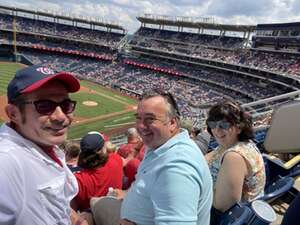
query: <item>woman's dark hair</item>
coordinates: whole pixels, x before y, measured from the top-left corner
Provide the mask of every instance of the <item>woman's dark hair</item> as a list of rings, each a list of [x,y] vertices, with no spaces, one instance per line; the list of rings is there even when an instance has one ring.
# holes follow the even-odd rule
[[[92,169],[100,167],[105,165],[108,160],[108,154],[100,150],[101,151],[95,152],[81,152],[79,156],[78,162],[78,166],[84,169]]]
[[[240,106],[233,102],[229,101],[225,101],[225,102],[218,103],[211,108],[208,113],[208,117],[206,121],[206,126],[208,123],[208,121],[217,121],[224,120],[224,119],[233,125],[235,125],[239,127],[241,131],[241,132],[238,136],[238,140],[241,141],[248,141],[254,137],[254,134],[252,126],[252,120],[250,115],[243,110]],[[210,127],[208,126],[207,125],[207,129],[210,134],[213,135]]]

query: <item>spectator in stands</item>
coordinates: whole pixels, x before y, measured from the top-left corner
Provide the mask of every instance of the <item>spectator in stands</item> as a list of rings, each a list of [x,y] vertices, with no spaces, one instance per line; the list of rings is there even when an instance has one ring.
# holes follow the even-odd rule
[[[136,129],[137,128],[129,128],[127,131],[126,136],[127,134],[127,144],[121,145],[117,153],[125,159],[134,151],[136,151],[136,153],[134,153],[136,156],[140,161],[143,159],[144,155],[145,148],[141,139]]]
[[[117,151],[117,146],[110,141],[108,140],[109,141],[105,141],[105,146],[108,153],[116,153]]]
[[[181,128],[183,128],[187,130],[189,134],[189,135],[192,139],[195,138],[196,134],[194,132],[193,121],[189,119],[182,119],[180,123],[181,124]]]
[[[70,200],[75,196],[78,190],[76,179],[66,165],[63,151],[56,146],[63,143],[66,137],[67,129],[71,124],[76,103],[69,98],[68,93],[78,91],[80,87],[79,81],[69,73],[63,72],[58,73],[48,68],[40,66],[32,66],[19,70],[9,84],[7,90],[8,103],[5,109],[10,122],[3,124],[0,129],[0,184],[1,188],[0,195],[0,224],[20,224],[24,225],[41,224],[82,224],[75,212],[70,210]]]
[[[80,152],[78,164],[82,169],[81,171],[75,174],[78,182],[79,190],[78,194],[72,201],[72,205],[73,209],[82,211],[90,208],[90,197],[98,197],[105,196],[108,192],[109,187],[116,188],[122,188],[123,169],[123,165],[121,157],[117,153],[112,153],[108,154],[106,150],[104,137],[98,132],[90,132],[81,139],[80,144],[81,152]]]
[[[134,157],[127,162],[126,161],[126,165],[124,165],[124,176],[123,185],[123,189],[127,190],[135,180],[135,177],[137,173],[139,166],[141,162],[138,158]]]
[[[194,139],[194,140],[198,146],[201,150],[204,155],[207,154],[209,149],[208,148],[211,136],[207,131],[208,130],[204,129],[198,133]]]
[[[147,150],[144,159],[141,163],[135,181],[127,193],[123,201],[121,209],[121,224],[199,224],[204,225],[209,224],[210,213],[210,209],[212,201],[212,183],[208,167],[203,156],[197,146],[190,138],[187,131],[180,128],[180,114],[174,98],[171,94],[158,90],[147,92],[143,95],[138,107],[136,115],[136,123],[137,129],[146,146]]]
[[[217,212],[219,211],[224,212],[237,202],[251,201],[260,196],[263,195],[265,183],[265,170],[262,156],[256,145],[250,140],[254,137],[252,126],[252,121],[250,115],[246,114],[238,105],[232,102],[227,101],[225,102],[216,104],[209,110],[207,122],[208,132],[213,135],[219,145],[218,149],[211,152],[206,155],[213,179],[214,187],[214,192],[213,211]]]
[[[203,154],[206,154],[208,150],[208,146],[210,138],[210,134],[206,131],[201,131],[201,130],[194,127],[193,124],[192,120],[188,119],[185,119],[181,121],[181,127],[187,130],[188,130],[190,136],[195,142],[198,146],[200,150],[201,150]]]
[[[78,166],[78,162],[80,151],[80,146],[78,142],[70,140],[68,140],[64,145],[65,155],[67,167],[68,166],[72,172],[75,172],[80,171],[80,167]]]
[[[128,189],[131,185],[134,180],[135,180],[135,176],[136,174],[141,161],[143,160],[145,151],[145,147],[136,129],[137,128],[129,128],[126,133],[127,137],[127,144],[125,144],[121,145],[118,151],[118,153],[124,160],[123,159],[124,172],[123,189]]]

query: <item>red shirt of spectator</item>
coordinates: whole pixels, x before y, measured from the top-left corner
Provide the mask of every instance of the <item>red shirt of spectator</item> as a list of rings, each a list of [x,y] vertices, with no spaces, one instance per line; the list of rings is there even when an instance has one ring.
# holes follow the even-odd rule
[[[136,158],[133,158],[125,165],[124,170],[124,176],[128,177],[124,185],[124,189],[128,189],[135,180],[135,176],[137,172],[137,170],[140,164],[140,160]]]
[[[121,189],[122,187],[123,169],[122,160],[120,156],[115,153],[110,153],[108,160],[105,165],[105,166],[91,170],[89,169],[82,170],[81,172],[75,173],[77,180],[79,188],[79,192],[75,198],[80,211],[90,208],[90,201],[91,197],[95,197],[106,196],[109,187]]]
[[[142,141],[135,128],[129,128],[127,132],[127,144],[125,144],[121,145],[118,151],[118,154],[124,158],[126,159],[130,154],[133,154],[133,156],[138,158],[141,162],[143,160],[145,148]]]
[[[90,208],[90,204],[89,204],[91,197],[98,197],[106,195],[109,187],[121,189],[122,188],[123,170],[123,161],[121,157],[116,153],[112,153],[108,154],[104,144],[105,142],[103,137],[100,133],[96,132],[92,132],[83,137],[80,143],[81,151],[79,157],[78,164],[82,169],[81,171],[75,174],[78,183],[79,189],[77,196],[73,199],[71,204],[73,209],[82,211],[86,209]]]

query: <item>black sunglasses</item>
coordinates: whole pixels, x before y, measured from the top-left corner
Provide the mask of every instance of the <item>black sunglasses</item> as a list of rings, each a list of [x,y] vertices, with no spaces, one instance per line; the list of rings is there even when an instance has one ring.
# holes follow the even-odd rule
[[[57,106],[59,106],[63,112],[63,113],[68,114],[72,113],[75,109],[76,103],[77,102],[69,99],[66,99],[60,102],[56,102],[51,100],[45,100],[29,101],[25,101],[20,103],[23,104],[32,104],[34,105],[37,112],[42,115],[50,115],[56,110]]]
[[[226,130],[230,128],[232,126],[231,123],[227,122],[229,121],[222,120],[220,121],[208,121],[207,124],[210,129],[214,129],[218,128]]]

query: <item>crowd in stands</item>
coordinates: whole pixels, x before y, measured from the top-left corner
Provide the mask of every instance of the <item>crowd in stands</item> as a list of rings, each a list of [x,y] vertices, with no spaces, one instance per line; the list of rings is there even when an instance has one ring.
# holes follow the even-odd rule
[[[271,52],[256,51],[255,49],[251,49],[242,48],[246,40],[240,37],[232,37],[219,35],[210,35],[202,33],[180,32],[167,30],[163,30],[141,27],[135,34],[130,43],[132,45],[187,55],[197,58],[201,58],[245,66],[262,70],[265,70],[287,75],[300,75],[300,57],[296,54],[278,54]],[[46,21],[32,19],[18,16],[20,17],[16,17],[17,39],[18,43],[23,45],[49,47],[53,48],[87,52],[93,54],[101,54],[105,53],[112,54],[100,45],[110,48],[115,48],[124,36],[124,34],[103,31]],[[13,16],[0,13],[0,29],[13,31]],[[37,34],[42,36],[27,37],[31,34]],[[74,41],[75,43],[68,43],[68,41]],[[51,36],[51,40],[45,40]],[[52,40],[55,38],[59,40]]]
[[[155,39],[159,41],[163,40],[167,40],[174,44],[189,43],[190,45],[194,45],[193,48],[196,45],[201,45],[218,47],[227,48],[234,48],[241,47],[245,39],[237,37],[232,37],[213,35],[201,34],[197,34],[189,32],[180,32],[165,30],[160,30],[143,27],[141,27],[135,34],[138,38],[138,36],[147,37],[155,40]],[[135,38],[133,41],[136,40]]]
[[[16,19],[16,29],[18,32],[31,33],[43,35],[49,35],[55,37],[67,39],[77,41],[85,41],[83,42],[102,44],[100,45],[115,47],[118,43],[125,35],[121,33],[112,32],[108,32],[100,30],[86,28],[69,25],[58,23],[51,22],[28,18],[17,16]],[[0,14],[0,29],[13,30],[13,16],[4,14]]]
[[[207,104],[211,105],[223,99],[233,99],[240,103],[245,103],[286,93],[287,89],[275,85],[271,82],[261,85],[257,79],[230,75],[222,72],[200,68],[193,65],[178,64],[173,61],[160,60],[147,58],[131,58],[124,60],[116,60],[116,53],[110,49],[94,43],[81,42],[77,35],[92,37],[87,31],[92,31],[84,28],[78,28],[80,32],[72,26],[58,24],[26,18],[17,17],[17,29],[22,32],[17,33],[17,44],[21,47],[19,51],[35,64],[43,63],[57,69],[61,69],[72,72],[82,79],[87,79],[112,88],[118,88],[128,94],[140,95],[142,90],[158,87],[168,89],[176,96],[183,116],[194,120],[198,123],[205,118],[206,111],[198,107]],[[165,31],[147,28],[140,28],[133,37],[131,45],[139,45],[146,42],[146,47],[163,49],[169,51],[175,51],[191,55],[230,63],[239,64],[270,70],[275,70],[279,67],[284,71],[288,70],[286,64],[293,64],[292,68],[296,72],[299,68],[299,59],[295,58],[282,59],[280,55],[253,51],[242,50],[232,51],[233,49],[241,47],[245,40],[237,37],[224,37],[202,34],[193,34],[186,32]],[[4,30],[12,28],[12,16],[0,14],[0,29],[2,29],[1,38],[2,43],[12,43],[12,33]],[[74,40],[65,35],[59,38],[52,34],[57,34],[59,30],[62,34],[65,32],[77,38]],[[97,55],[110,57],[107,62],[102,58],[95,60]],[[104,32],[108,40],[115,41],[114,37],[109,37],[110,32]],[[31,32],[40,33],[46,35],[32,35]],[[52,53],[47,55],[45,48]],[[25,26],[30,28],[25,31]],[[94,57],[85,57],[87,55]]]
[[[72,72],[82,79],[87,79],[105,86],[129,91],[126,93],[137,93],[141,94],[142,90],[158,87],[169,90],[175,95],[183,117],[194,119],[198,123],[205,118],[205,110],[200,109],[201,105],[212,104],[226,98],[235,99],[241,103],[244,103],[285,93],[284,89],[269,84],[267,88],[263,88],[256,82],[250,79],[231,76],[223,73],[201,69],[193,66],[176,65],[171,62],[166,62],[150,59],[140,59],[132,58],[130,62],[135,62],[136,66],[126,63],[129,60],[122,62],[113,62],[90,59],[85,59],[79,56],[51,55],[36,51],[23,50],[22,53],[35,64],[44,64],[56,69],[60,69]],[[151,65],[157,68],[167,69],[170,68],[182,76],[168,75],[163,73],[138,66],[139,65]]]
[[[265,70],[288,75],[300,75],[300,56],[296,54],[294,55],[289,54],[287,55],[268,52],[257,51],[254,49],[242,49],[241,43],[245,42],[242,38],[232,37],[227,37],[199,34],[195,34],[183,32],[170,31],[146,28],[141,27],[136,33],[130,44],[132,45],[180,54],[185,54],[197,58],[197,57],[211,60],[215,60],[232,64],[236,64],[258,69]]]

